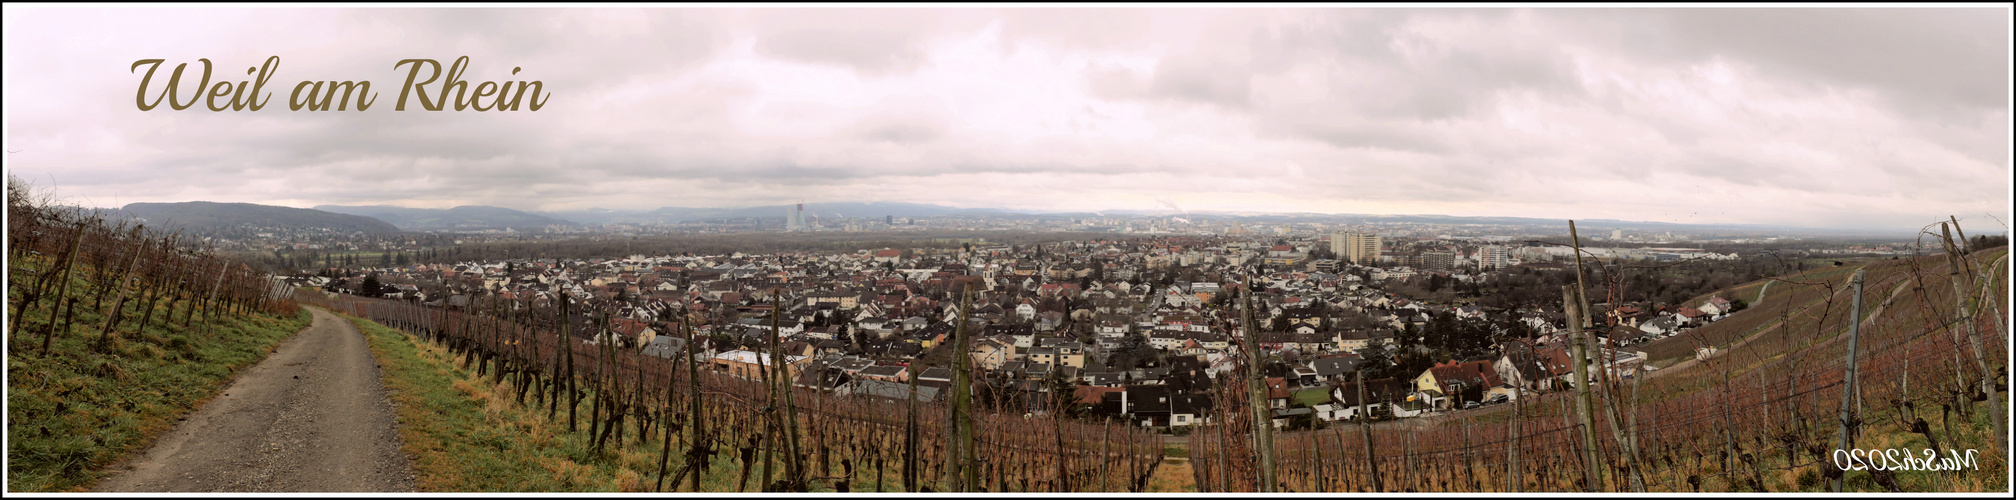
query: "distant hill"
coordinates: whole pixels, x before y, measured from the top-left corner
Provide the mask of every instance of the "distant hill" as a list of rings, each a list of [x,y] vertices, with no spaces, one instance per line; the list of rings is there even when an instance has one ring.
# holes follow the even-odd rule
[[[161,227],[182,228],[199,233],[211,233],[231,229],[250,229],[271,228],[287,230],[318,229],[341,232],[361,232],[371,234],[396,233],[400,231],[396,226],[374,218],[318,210],[242,203],[224,203],[196,201],[176,203],[132,203],[120,209],[124,213]]]
[[[1432,214],[1382,214],[1198,211],[1123,209],[1088,211],[1064,211],[988,208],[962,208],[927,204],[880,202],[849,202],[841,203],[807,203],[804,208],[808,218],[829,220],[833,217],[880,219],[884,217],[977,216],[1022,219],[1156,218],[1177,217],[1196,223],[1234,221],[1244,223],[1273,224],[1314,223],[1353,225],[1412,224],[1466,224],[1532,228],[1553,231],[1565,230],[1566,219],[1501,216],[1459,216]],[[1670,231],[1721,237],[1752,235],[1819,236],[1872,236],[1893,234],[1888,230],[1797,227],[1793,226],[1719,223],[1684,223],[1603,219],[1576,219],[1578,227],[1586,236],[1606,236],[1614,229],[1639,234]],[[663,223],[752,218],[780,220],[786,216],[788,204],[750,207],[663,207],[651,210],[592,208],[567,211],[537,212],[533,214],[587,224],[624,223]]]
[[[657,222],[668,223],[716,219],[755,218],[784,218],[790,205],[725,208],[664,207],[648,211],[627,211],[603,209],[590,209],[574,211],[546,212],[541,214],[588,224]],[[906,203],[877,203],[808,203],[803,205],[808,219],[817,218],[846,217],[851,218],[916,217],[978,213],[1000,213],[992,209],[966,209],[937,205]]]
[[[509,228],[522,229],[571,224],[570,221],[528,213],[506,208],[486,206],[460,206],[448,209],[433,209],[409,208],[383,205],[363,206],[317,205],[316,209],[337,213],[370,217],[385,221],[405,230],[454,229],[494,229]]]

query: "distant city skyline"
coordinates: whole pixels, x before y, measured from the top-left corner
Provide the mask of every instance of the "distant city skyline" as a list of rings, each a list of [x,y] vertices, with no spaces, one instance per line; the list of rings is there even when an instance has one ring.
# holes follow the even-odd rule
[[[2010,223],[2010,8],[1193,8],[499,8],[157,8],[6,6],[6,171],[87,207],[196,200],[293,206],[381,204],[423,208],[486,205],[533,211],[889,202],[1037,211],[1144,211],[1491,216],[1866,229],[1914,228],[1951,214],[1988,232]],[[404,58],[433,58],[445,65],[469,55],[468,81],[540,80],[551,100],[537,112],[395,111]],[[271,55],[282,59],[263,111],[136,110],[137,59],[164,58],[160,79],[177,64],[210,58],[215,80],[237,82]],[[289,111],[284,105],[295,82],[328,79],[370,80],[379,100],[369,112]]]

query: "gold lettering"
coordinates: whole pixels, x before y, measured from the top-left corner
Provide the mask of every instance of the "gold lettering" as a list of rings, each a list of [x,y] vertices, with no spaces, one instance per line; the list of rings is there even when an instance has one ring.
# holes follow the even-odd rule
[[[260,93],[264,85],[273,75],[277,70],[280,59],[276,56],[270,56],[259,68],[258,76],[255,80],[252,89],[252,98],[248,105],[252,111],[259,111],[272,96],[268,93],[262,98]]]
[[[498,111],[517,110],[519,106],[519,98],[523,93],[515,93],[511,92],[511,84],[515,82],[508,81],[503,84],[499,85],[499,90],[494,109]],[[514,67],[512,74],[517,74],[522,68]]]
[[[299,111],[306,105],[311,105],[315,95],[320,92],[321,86],[321,82],[302,81],[296,85],[290,95],[289,106],[290,110],[295,111]],[[308,90],[309,100],[304,102],[301,98],[304,88]],[[313,84],[312,88],[309,87]]]
[[[491,109],[482,103],[481,99],[492,94],[496,93],[498,86],[495,82],[485,81],[478,84],[475,89],[475,95],[471,98],[470,103],[473,108],[478,111],[488,111]]]
[[[405,59],[395,63],[395,71],[400,65],[413,64],[412,68],[401,91],[399,99],[395,104],[395,111],[404,111],[408,93],[417,94],[422,108],[432,111],[440,111],[446,96],[445,91],[440,94],[441,100],[430,101],[425,94],[424,85],[434,82],[440,75],[441,69],[438,61],[431,59]],[[432,70],[427,80],[416,84],[415,82],[422,63],[428,65]]]
[[[233,86],[227,81],[219,82],[211,88],[209,96],[206,100],[206,106],[213,111],[223,111],[229,106],[219,106],[215,104],[215,98],[219,97],[223,97],[231,95]]]
[[[178,64],[161,93],[152,104],[145,101],[146,90],[156,70],[163,61],[162,59],[145,59],[136,61],[128,71],[137,71],[138,66],[151,64],[149,72],[145,74],[136,96],[136,105],[143,111],[152,110],[165,99],[173,110],[182,110],[194,105],[203,97],[203,90],[208,87],[211,73],[211,63],[207,58],[199,59],[203,66],[203,74],[196,91],[186,103],[179,101],[179,85],[183,71],[186,69],[187,63]]]
[[[337,106],[337,111],[345,110],[354,90],[358,96],[359,106],[358,111],[365,111],[376,98],[369,93],[369,81],[354,82],[350,81],[336,82],[330,81],[328,94],[324,97],[322,105],[326,109],[330,101],[334,100],[339,88],[342,89],[342,99]]]
[[[541,81],[535,80],[530,82],[520,82],[519,87],[519,93],[527,93],[527,89],[529,84],[531,99],[530,104],[528,107],[529,111],[537,111],[545,105],[546,101],[550,99],[550,94],[546,95],[547,99],[542,99],[539,93],[543,90],[543,85]]]
[[[448,93],[452,88],[455,93],[454,102],[456,111],[463,111],[469,103],[463,99],[468,87],[467,83],[460,78],[467,69],[469,62],[468,56],[461,56],[451,65],[447,77],[440,92],[440,98],[446,102]]]

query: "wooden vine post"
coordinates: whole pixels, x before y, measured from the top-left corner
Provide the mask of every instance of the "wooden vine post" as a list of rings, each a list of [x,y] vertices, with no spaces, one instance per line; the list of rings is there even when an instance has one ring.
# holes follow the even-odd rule
[[[1248,382],[1249,406],[1252,414],[1254,434],[1252,440],[1259,473],[1258,490],[1266,494],[1277,490],[1275,453],[1272,437],[1271,419],[1269,414],[1267,394],[1261,368],[1263,361],[1261,356],[1257,329],[1253,318],[1252,305],[1251,278],[1246,276],[1242,286],[1242,307],[1241,312],[1244,341],[1242,347],[1247,358],[1246,369]]]

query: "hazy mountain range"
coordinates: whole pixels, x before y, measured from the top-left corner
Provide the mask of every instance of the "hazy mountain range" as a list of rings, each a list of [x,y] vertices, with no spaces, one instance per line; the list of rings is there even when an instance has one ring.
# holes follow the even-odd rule
[[[392,224],[402,230],[418,231],[440,229],[494,229],[509,228],[520,229],[573,224],[572,221],[532,214],[512,209],[486,206],[460,206],[448,209],[409,208],[383,205],[363,206],[317,205],[314,209],[330,212],[370,217]]]
[[[233,228],[318,228],[341,232],[361,232],[375,234],[400,232],[400,227],[375,218],[310,209],[242,203],[224,203],[198,201],[177,203],[132,203],[121,208],[119,212],[124,215],[138,218],[157,227],[179,228],[201,233]]]
[[[572,211],[534,212],[543,215],[588,224],[615,223],[672,223],[721,219],[756,218],[784,218],[790,205],[734,208],[710,208],[664,207],[653,210],[630,210],[590,209]],[[995,209],[965,209],[936,205],[905,203],[806,203],[804,209],[808,219],[836,217],[881,219],[888,216],[899,217],[918,217],[963,214],[1000,214],[1019,213]]]
[[[384,205],[362,206],[322,205],[307,209],[237,203],[187,202],[183,203],[134,203],[117,212],[154,222],[171,220],[180,225],[200,229],[238,226],[285,226],[374,233],[435,230],[530,229],[562,225],[590,225],[614,223],[673,223],[756,218],[776,220],[786,217],[788,205],[729,208],[664,207],[652,210],[587,209],[566,211],[530,212],[492,206],[463,206],[447,209],[408,208]],[[948,216],[998,217],[1027,219],[1178,218],[1195,223],[1235,221],[1244,224],[1269,224],[1317,222],[1349,225],[1393,223],[1517,226],[1566,229],[1566,220],[1522,217],[1482,217],[1423,214],[1400,215],[1293,213],[1256,213],[1160,210],[1127,210],[1056,212],[956,207],[910,203],[804,203],[806,219],[831,221],[836,218],[870,219]],[[1585,236],[1606,236],[1613,228],[1633,232],[1671,231],[1681,233],[1818,235],[1823,236],[1873,235],[1900,236],[1896,231],[1812,228],[1766,225],[1702,224],[1586,219],[1576,221]]]

